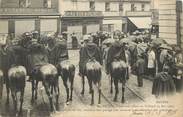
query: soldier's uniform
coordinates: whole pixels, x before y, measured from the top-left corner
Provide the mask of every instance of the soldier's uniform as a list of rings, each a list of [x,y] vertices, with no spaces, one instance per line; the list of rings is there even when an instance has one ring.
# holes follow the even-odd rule
[[[53,39],[50,41],[53,41],[53,46],[52,48],[48,48],[47,51],[48,51],[48,55],[49,63],[50,63],[56,66],[60,63],[59,62],[69,59],[67,45],[66,40]]]
[[[80,74],[85,75],[86,75],[86,71],[85,66],[86,68],[86,63],[87,63],[89,59],[93,59],[93,58],[101,64],[102,64],[102,54],[100,50],[97,46],[97,45],[92,42],[87,42],[80,50],[80,55],[79,66],[79,70]]]
[[[116,60],[121,60],[125,62],[126,62],[125,51],[123,47],[119,42],[118,40],[117,42],[113,43],[108,52],[107,61],[107,74],[111,73],[111,63]]]

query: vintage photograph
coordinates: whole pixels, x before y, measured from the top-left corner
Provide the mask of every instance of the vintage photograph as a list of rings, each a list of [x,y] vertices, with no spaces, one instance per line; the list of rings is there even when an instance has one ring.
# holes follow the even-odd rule
[[[183,5],[181,0],[0,0],[0,117],[183,117],[183,18]]]

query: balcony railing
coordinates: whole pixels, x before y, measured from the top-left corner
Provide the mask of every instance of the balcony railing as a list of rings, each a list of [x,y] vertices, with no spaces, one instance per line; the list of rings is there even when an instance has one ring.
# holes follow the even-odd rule
[[[126,11],[126,16],[147,16],[151,17],[152,13],[153,12],[147,11]]]
[[[102,17],[103,15],[102,11],[65,11],[64,17]]]
[[[53,14],[58,13],[57,10],[58,9],[51,8],[47,9],[49,8],[0,8],[0,14],[5,15],[7,15],[12,14],[10,15],[16,14],[14,15],[18,14],[22,14],[20,15],[27,14],[25,15],[29,14],[33,15],[34,14]]]
[[[126,15],[122,12],[116,11],[112,11],[108,12],[103,12],[103,15],[106,16],[122,16]]]

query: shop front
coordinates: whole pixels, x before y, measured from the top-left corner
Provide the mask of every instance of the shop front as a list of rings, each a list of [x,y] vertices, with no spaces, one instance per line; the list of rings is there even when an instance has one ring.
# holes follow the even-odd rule
[[[92,11],[66,11],[64,15],[61,19],[61,32],[66,32],[67,34],[67,39],[68,47],[71,47],[72,45],[72,36],[76,36],[78,44],[79,45],[81,43],[83,35],[91,33],[94,33],[98,31],[101,31],[102,27],[102,12]]]

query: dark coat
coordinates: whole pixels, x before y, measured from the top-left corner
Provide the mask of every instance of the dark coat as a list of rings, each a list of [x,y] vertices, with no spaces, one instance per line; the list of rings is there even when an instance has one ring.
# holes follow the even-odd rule
[[[97,46],[96,44],[90,42],[88,43],[83,47],[80,49],[80,56],[79,65],[79,69],[81,74],[86,75],[85,70],[86,63],[87,63],[89,59],[95,58],[96,62],[97,60],[102,66],[102,54],[100,50]]]
[[[30,48],[29,53],[27,57],[27,67],[28,73],[32,73],[31,72],[35,67],[47,64],[48,63],[48,59],[46,50],[44,46],[40,44],[32,44],[29,48],[29,50]]]
[[[15,65],[21,65],[27,67],[27,58],[26,60],[27,55],[29,52],[30,51],[26,48],[19,45],[15,45],[10,47],[9,48],[9,58],[10,56],[9,61],[10,63],[8,64]]]
[[[108,52],[107,59],[107,73],[110,73],[111,71],[111,64],[115,59],[118,60],[122,60],[126,62],[125,51],[123,47],[119,42],[114,42],[116,43],[113,43]]]
[[[65,40],[60,41],[62,40],[57,40],[53,48],[51,49],[46,50],[48,51],[48,55],[49,63],[50,63],[54,65],[58,65],[59,63],[60,62],[64,60],[70,59],[69,58],[67,46],[67,44]]]
[[[137,60],[137,64],[136,62],[137,66],[137,75],[144,75],[145,71],[145,60],[144,59],[139,57]]]
[[[9,60],[10,56],[9,58],[10,53],[9,55],[9,51],[8,47],[5,51],[1,46],[0,49],[0,71],[1,69],[5,77],[7,77],[8,69],[9,69],[11,65]]]

